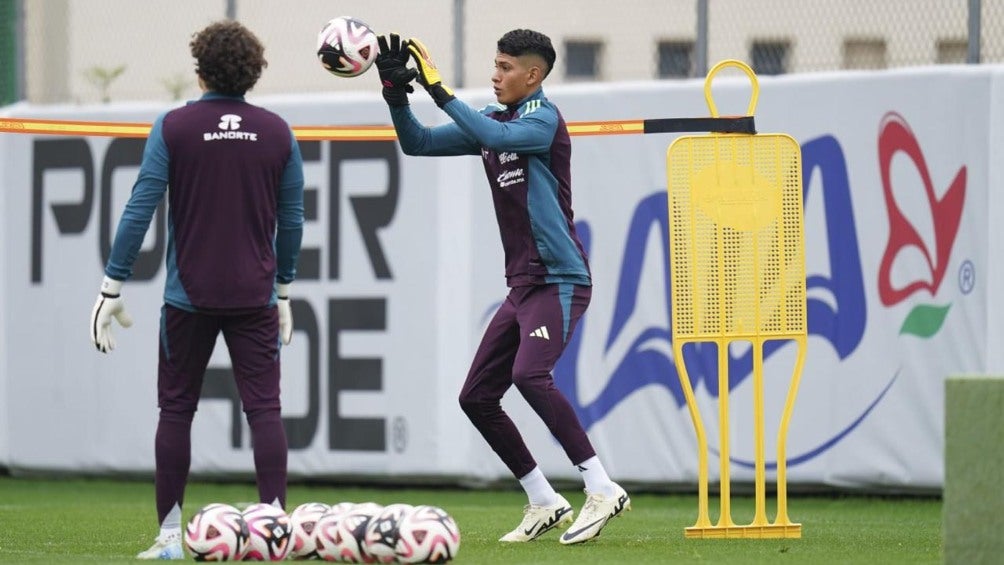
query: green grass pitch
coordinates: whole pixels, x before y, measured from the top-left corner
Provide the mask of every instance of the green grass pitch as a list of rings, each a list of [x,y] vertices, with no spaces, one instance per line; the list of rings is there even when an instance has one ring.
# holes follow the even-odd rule
[[[290,510],[302,502],[360,502],[430,504],[445,508],[457,521],[461,530],[461,544],[456,564],[577,564],[588,563],[633,564],[659,563],[770,564],[794,563],[819,564],[909,564],[942,563],[940,498],[910,498],[791,496],[789,502],[791,519],[802,524],[803,538],[788,540],[686,540],[682,530],[696,519],[696,495],[632,494],[633,510],[610,522],[597,540],[574,546],[561,546],[554,531],[527,544],[500,544],[497,539],[518,523],[525,496],[516,491],[412,489],[358,489],[294,485],[289,488],[287,506]],[[152,483],[143,481],[23,479],[0,476],[0,563],[99,563],[134,562],[135,553],[148,547],[157,529]],[[186,520],[201,506],[210,502],[247,503],[257,498],[254,486],[246,483],[224,484],[197,482],[188,487],[184,516]],[[748,522],[752,516],[752,499],[735,497],[733,515],[737,523]],[[577,510],[584,500],[581,491],[562,491]]]

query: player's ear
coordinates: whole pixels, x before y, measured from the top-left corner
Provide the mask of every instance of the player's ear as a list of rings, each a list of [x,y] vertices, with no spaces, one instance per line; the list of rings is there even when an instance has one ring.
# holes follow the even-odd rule
[[[528,86],[532,85],[536,85],[540,83],[543,77],[543,71],[539,65],[533,65],[528,69],[527,82],[526,80]]]

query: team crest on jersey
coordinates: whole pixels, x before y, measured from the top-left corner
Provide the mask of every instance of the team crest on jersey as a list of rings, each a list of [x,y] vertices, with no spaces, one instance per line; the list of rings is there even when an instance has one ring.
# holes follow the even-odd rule
[[[499,165],[503,165],[510,162],[518,160],[518,155],[514,152],[502,152],[498,154]]]

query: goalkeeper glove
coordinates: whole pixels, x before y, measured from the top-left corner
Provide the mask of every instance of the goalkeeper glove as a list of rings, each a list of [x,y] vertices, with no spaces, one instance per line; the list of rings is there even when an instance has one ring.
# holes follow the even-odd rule
[[[116,344],[111,330],[112,318],[116,319],[123,328],[129,328],[134,321],[125,309],[124,301],[120,294],[122,281],[118,281],[105,276],[102,283],[100,292],[91,313],[90,324],[90,330],[91,338],[98,351],[106,353],[114,349]]]
[[[421,41],[415,38],[410,38],[407,47],[416,63],[418,71],[418,82],[424,86],[438,106],[442,108],[449,102],[455,98],[453,91],[443,85],[439,72],[433,61],[427,49]]]
[[[408,93],[414,92],[414,88],[410,83],[418,74],[417,70],[406,67],[409,57],[407,49],[408,41],[402,43],[398,35],[393,33],[388,36],[382,35],[378,36],[379,51],[375,62],[383,88],[383,97],[389,106],[401,106],[408,105]]]
[[[277,301],[277,305],[279,321],[279,333],[282,344],[286,345],[290,344],[293,330],[293,320],[289,295],[290,284],[284,284],[276,283]]]

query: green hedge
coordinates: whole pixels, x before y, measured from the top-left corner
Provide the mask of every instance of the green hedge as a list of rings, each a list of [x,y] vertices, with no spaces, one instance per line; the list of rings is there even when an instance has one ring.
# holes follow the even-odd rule
[[[989,376],[953,376],[946,380],[945,413],[945,472],[943,496],[943,526],[945,563],[970,565],[1000,563],[1004,557],[1004,538],[1001,534],[1000,520],[1004,505],[1001,486],[1004,469],[1004,378]]]
[[[18,65],[16,60],[17,54],[17,29],[16,6],[17,0],[0,0],[0,105],[5,105],[17,101],[17,84],[18,78],[17,73]]]

